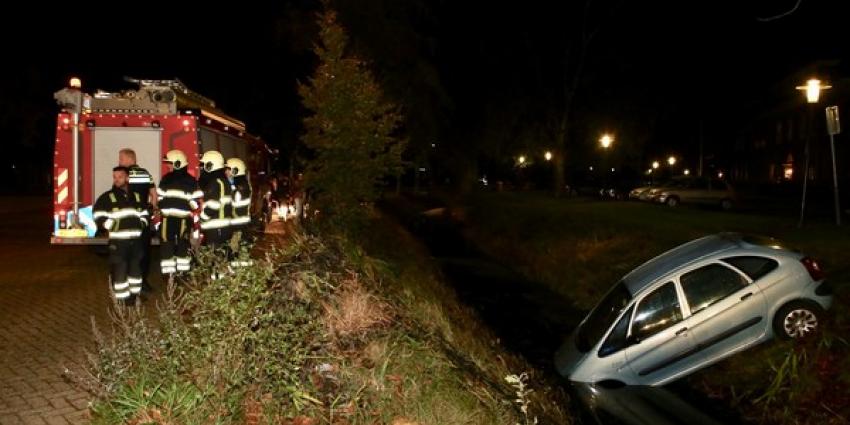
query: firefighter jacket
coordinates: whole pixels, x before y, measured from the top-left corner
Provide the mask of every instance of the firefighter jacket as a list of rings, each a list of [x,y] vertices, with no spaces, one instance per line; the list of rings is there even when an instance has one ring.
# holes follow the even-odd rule
[[[252,200],[252,189],[249,180],[245,175],[234,177],[233,192],[233,217],[231,221],[233,226],[241,226],[249,224],[251,219],[250,212],[250,208]]]
[[[93,217],[98,227],[109,231],[109,240],[124,239],[135,239],[140,237],[144,228],[148,226],[148,212],[138,192],[133,192],[113,186],[111,190],[104,193],[97,199],[93,209]]]
[[[140,197],[143,208],[150,211],[150,204],[149,199],[150,193],[150,189],[154,187],[153,178],[147,170],[137,165],[133,165],[129,167],[129,191],[132,193],[138,193]]]
[[[211,172],[204,180],[207,186],[203,188],[203,208],[201,214],[201,229],[205,230],[214,229],[220,229],[230,226],[230,222],[232,215],[232,189],[223,169]]]
[[[184,168],[170,172],[163,177],[157,190],[159,202],[158,205],[162,217],[185,218],[190,217],[193,211],[198,209],[200,201],[204,193],[200,190],[196,179]]]

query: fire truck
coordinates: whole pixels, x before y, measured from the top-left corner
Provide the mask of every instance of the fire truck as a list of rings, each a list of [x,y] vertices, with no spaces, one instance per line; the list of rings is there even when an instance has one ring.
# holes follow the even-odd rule
[[[96,237],[96,226],[93,219],[92,206],[97,197],[112,187],[112,168],[118,164],[118,152],[126,147],[136,152],[138,165],[148,170],[156,183],[168,170],[162,159],[167,151],[177,148],[187,154],[189,172],[197,178],[200,174],[200,157],[207,150],[217,150],[226,158],[237,157],[245,161],[251,174],[253,187],[259,187],[259,180],[269,172],[274,152],[259,138],[247,133],[245,124],[218,109],[214,101],[190,90],[179,80],[139,80],[126,78],[135,88],[118,92],[97,91],[92,94],[83,93],[79,79],[72,77],[69,86],[53,94],[62,109],[57,116],[54,158],[54,199],[52,244],[106,244],[106,238]]]

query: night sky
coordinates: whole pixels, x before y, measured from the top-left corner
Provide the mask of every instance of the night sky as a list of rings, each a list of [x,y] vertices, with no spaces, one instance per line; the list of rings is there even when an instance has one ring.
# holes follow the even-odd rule
[[[764,102],[777,96],[778,85],[817,60],[843,60],[841,69],[847,70],[848,49],[837,1],[803,0],[798,10],[786,17],[766,22],[759,19],[791,10],[797,0],[756,1],[592,2],[587,15],[582,15],[582,2],[475,2],[407,0],[341,0],[333,2],[352,39],[352,50],[367,59],[389,95],[405,108],[412,145],[438,141],[447,149],[473,156],[511,155],[528,143],[521,129],[546,110],[564,53],[564,41],[573,35],[580,16],[597,32],[590,45],[576,97],[575,152],[591,149],[599,133],[610,130],[618,135],[618,143],[634,145],[631,160],[673,150],[691,155],[701,127],[707,146],[719,148]],[[314,15],[321,3],[303,0],[252,7],[242,6],[214,7],[184,4],[119,11],[93,4],[63,16],[35,10],[5,13],[3,83],[0,87],[0,124],[12,153],[0,161],[5,171],[16,165],[14,176],[30,183],[26,190],[42,190],[51,161],[55,105],[51,95],[71,76],[81,76],[85,88],[116,91],[130,87],[121,81],[124,75],[140,78],[179,78],[194,90],[215,100],[224,111],[247,122],[249,130],[288,154],[295,147],[303,114],[295,90],[297,81],[306,81],[316,61],[310,50],[315,34]],[[506,135],[526,141],[489,140]],[[833,80],[846,75],[825,75]],[[790,86],[788,96],[798,96]]]

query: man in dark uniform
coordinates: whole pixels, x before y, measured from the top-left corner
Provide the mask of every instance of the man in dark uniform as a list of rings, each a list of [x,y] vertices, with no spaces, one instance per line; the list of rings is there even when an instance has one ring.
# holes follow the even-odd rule
[[[200,179],[206,183],[201,188],[203,192],[203,206],[201,216],[201,228],[204,234],[204,243],[217,248],[222,248],[229,258],[229,244],[231,237],[232,199],[232,188],[225,171],[225,162],[223,156],[218,151],[206,151],[200,160],[205,177]]]
[[[142,234],[142,229],[148,227],[148,213],[143,207],[142,199],[138,193],[130,192],[128,186],[129,170],[125,167],[118,166],[113,169],[113,187],[98,198],[93,208],[93,216],[99,229],[107,230],[109,237],[109,252],[110,272],[114,297],[120,302],[130,305],[134,303],[135,297],[141,293],[142,276],[141,267],[142,250],[140,238]]]
[[[188,162],[186,155],[181,150],[170,150],[163,161],[169,164],[171,171],[162,178],[157,189],[162,220],[159,225],[160,251],[160,265],[163,276],[170,276],[179,272],[188,272],[191,267],[191,260],[189,255],[190,235],[193,229],[193,219],[192,214],[198,207],[202,193],[199,189],[197,181],[187,170]]]
[[[250,239],[251,209],[251,205],[253,194],[247,168],[244,162],[238,158],[231,158],[226,161],[226,167],[230,169],[230,173],[232,177],[232,188],[233,192],[231,228],[232,233],[231,246],[233,252],[238,253],[241,247],[249,243]],[[242,267],[250,265],[250,261],[231,261],[231,267]]]
[[[119,166],[126,167],[129,171],[129,190],[133,193],[137,193],[142,201],[143,207],[148,213],[149,217],[153,217],[158,215],[158,199],[156,187],[150,174],[147,170],[137,165],[137,160],[135,151],[128,148],[124,148],[119,151]],[[142,267],[143,289],[146,291],[152,291],[148,281],[148,275],[150,259],[150,245],[151,235],[150,228],[146,227],[143,231],[140,241],[142,245],[143,254],[141,266]]]

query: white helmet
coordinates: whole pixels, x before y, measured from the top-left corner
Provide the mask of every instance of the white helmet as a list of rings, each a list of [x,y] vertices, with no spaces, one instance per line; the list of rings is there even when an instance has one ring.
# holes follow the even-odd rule
[[[164,157],[163,162],[171,163],[175,169],[180,169],[184,168],[188,165],[188,161],[186,155],[182,151],[178,150],[171,150],[166,153],[165,159]]]
[[[237,158],[231,158],[226,161],[226,166],[230,168],[231,172],[234,177],[239,176],[246,175],[247,171],[247,168],[245,164],[241,159]]]
[[[217,151],[207,151],[202,155],[201,160],[201,164],[204,171],[208,172],[212,172],[221,169],[225,166],[223,156]]]

